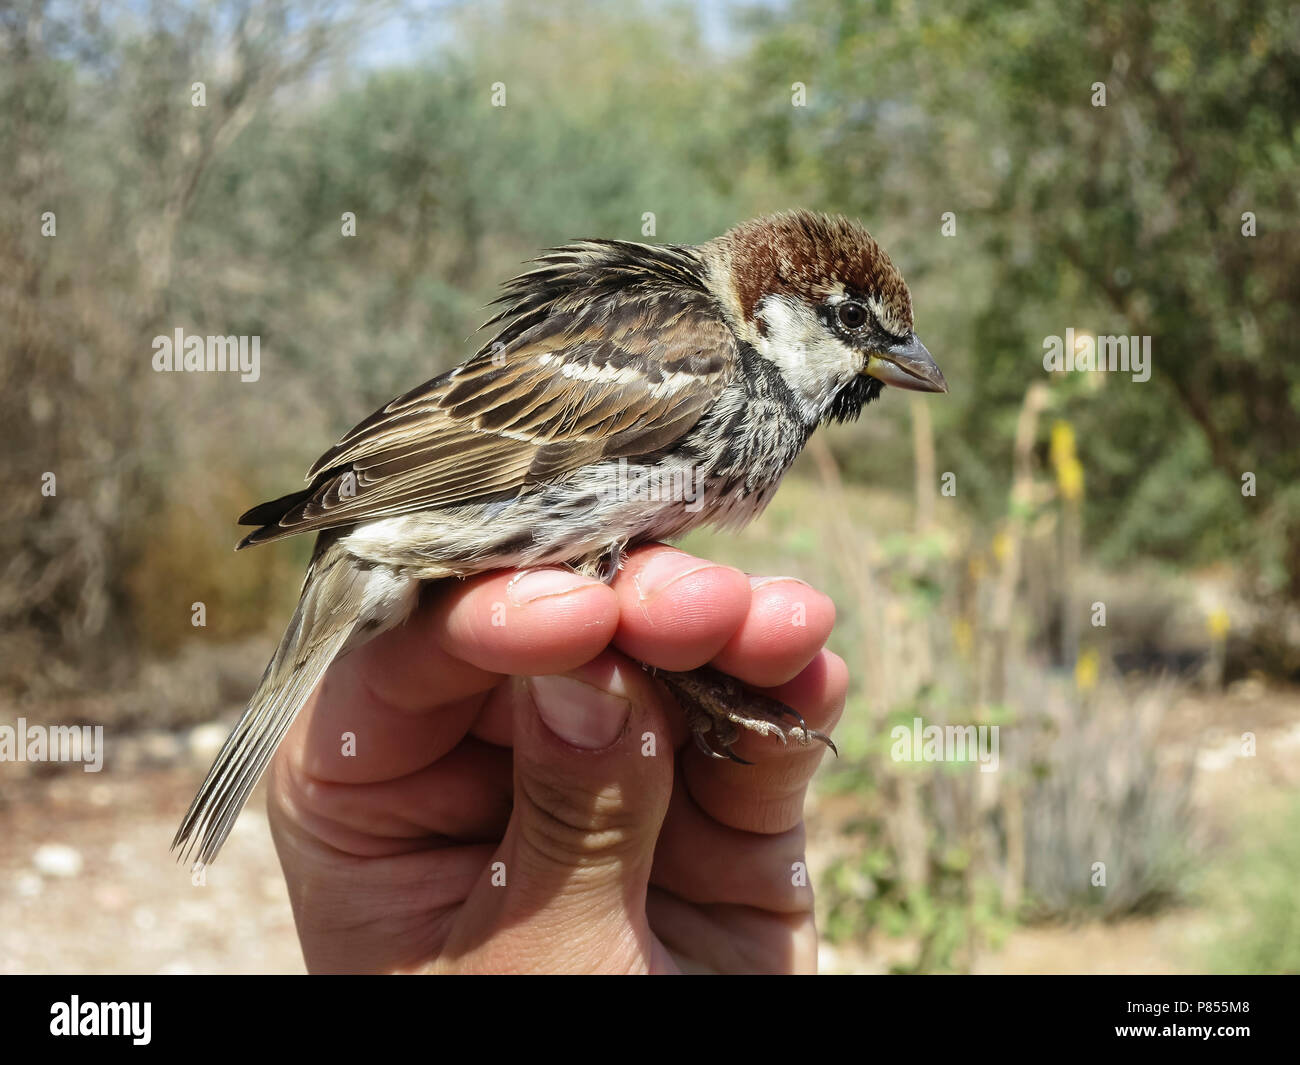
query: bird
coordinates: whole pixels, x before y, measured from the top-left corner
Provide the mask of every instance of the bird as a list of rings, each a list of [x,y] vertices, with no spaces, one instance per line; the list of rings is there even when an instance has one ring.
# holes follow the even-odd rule
[[[239,549],[311,531],[318,535],[295,612],[239,722],[220,750],[174,836],[172,848],[206,866],[215,858],[283,736],[332,661],[407,619],[425,585],[500,569],[561,565],[610,582],[627,551],[641,544],[673,539],[700,525],[736,530],[761,513],[813,431],[824,423],[852,420],[886,388],[946,393],[946,379],[915,333],[910,289],[888,255],[858,221],[797,209],[751,219],[699,245],[650,244],[610,239],[580,239],[542,253],[503,287],[483,328],[494,328],[492,338],[461,364],[394,399],[355,426],[310,467],[307,488],[251,508],[238,519],[249,531]],[[651,670],[684,708],[696,744],[712,757],[744,761],[730,749],[743,730],[787,740],[831,742],[788,708],[711,669],[675,673]]]

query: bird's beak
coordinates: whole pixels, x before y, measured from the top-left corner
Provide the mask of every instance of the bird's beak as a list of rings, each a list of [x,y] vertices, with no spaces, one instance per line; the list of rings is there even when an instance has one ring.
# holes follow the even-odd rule
[[[888,385],[902,389],[929,392],[947,393],[948,389],[943,374],[924,345],[912,334],[907,341],[893,345],[887,349],[871,354],[863,371],[867,375],[875,378]]]

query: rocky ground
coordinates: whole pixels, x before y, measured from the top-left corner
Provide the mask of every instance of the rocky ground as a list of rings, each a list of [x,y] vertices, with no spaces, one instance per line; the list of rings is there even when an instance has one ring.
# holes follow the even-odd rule
[[[237,825],[221,860],[208,870],[206,886],[192,885],[189,873],[167,850],[176,821],[188,804],[202,771],[187,766],[34,779],[8,790],[0,822],[0,971],[11,973],[271,973],[304,972],[285,886],[271,841],[261,796],[255,797]]]

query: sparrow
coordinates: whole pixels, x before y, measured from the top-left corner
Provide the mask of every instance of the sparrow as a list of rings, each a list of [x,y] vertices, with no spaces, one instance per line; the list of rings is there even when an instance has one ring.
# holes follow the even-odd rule
[[[283,736],[331,662],[408,618],[424,585],[498,569],[562,565],[611,581],[629,547],[677,537],[702,524],[735,530],[762,512],[815,427],[853,419],[887,387],[946,393],[944,376],[914,332],[910,291],[885,252],[861,225],[845,218],[796,210],[750,220],[696,247],[586,238],[546,252],[504,287],[486,324],[496,334],[468,360],[386,404],[351,430],[310,468],[305,489],[253,507],[238,522],[255,528],[237,545],[241,548],[311,531],[318,535],[296,610],[241,719],[221,749],[175,835],[172,849],[213,861]],[[654,672],[683,706],[698,746],[713,757],[728,757],[741,729],[779,738],[830,742],[785,705],[750,692],[713,670]]]

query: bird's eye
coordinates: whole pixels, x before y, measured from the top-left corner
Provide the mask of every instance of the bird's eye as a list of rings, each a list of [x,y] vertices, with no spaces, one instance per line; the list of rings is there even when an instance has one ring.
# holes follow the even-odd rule
[[[861,304],[854,302],[845,302],[840,304],[837,310],[838,319],[841,325],[850,330],[855,330],[862,327],[867,321],[867,312]]]

